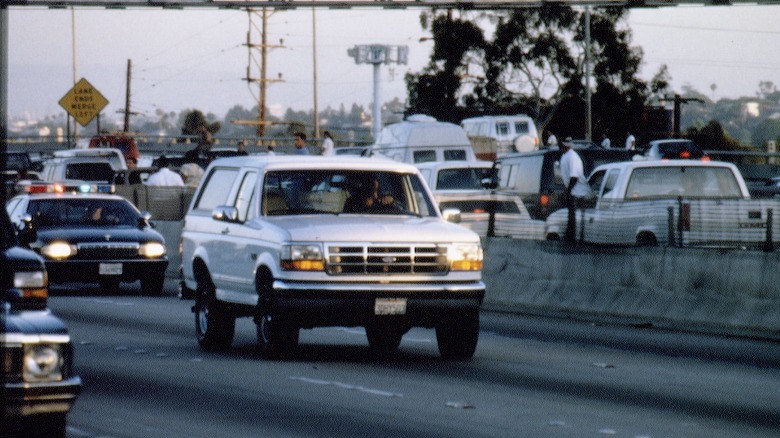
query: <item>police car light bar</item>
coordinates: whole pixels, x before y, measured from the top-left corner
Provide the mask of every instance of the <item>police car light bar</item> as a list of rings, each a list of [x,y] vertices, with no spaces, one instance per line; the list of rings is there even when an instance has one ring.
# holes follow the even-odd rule
[[[44,183],[38,182],[23,181],[19,185],[23,191],[29,194],[54,193],[104,193],[111,194],[115,193],[115,186],[110,184],[69,183],[62,183],[52,182]]]

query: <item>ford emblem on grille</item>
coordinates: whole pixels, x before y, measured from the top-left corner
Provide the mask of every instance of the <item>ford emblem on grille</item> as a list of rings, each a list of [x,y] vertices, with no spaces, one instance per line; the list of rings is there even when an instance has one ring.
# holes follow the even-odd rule
[[[390,256],[385,256],[387,257],[382,257],[382,261],[385,263],[392,263],[396,262],[396,257]]]
[[[111,239],[111,235],[109,234],[105,234],[107,235],[104,235],[105,240],[108,241]]]

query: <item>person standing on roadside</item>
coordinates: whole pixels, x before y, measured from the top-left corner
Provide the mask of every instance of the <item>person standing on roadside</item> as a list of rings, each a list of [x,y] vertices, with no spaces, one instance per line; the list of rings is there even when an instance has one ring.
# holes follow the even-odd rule
[[[625,149],[628,150],[634,150],[635,148],[636,140],[634,136],[634,135],[629,132],[627,132],[627,137],[625,143]]]
[[[554,148],[558,147],[558,142],[557,137],[552,133],[553,132],[548,130],[547,133],[548,134],[546,142],[546,146],[549,148]]]
[[[571,138],[567,138],[561,145],[562,155],[560,161],[560,169],[563,182],[566,187],[564,197],[564,201],[568,210],[568,220],[566,232],[564,238],[565,241],[572,242],[576,241],[576,210],[580,207],[584,207],[589,199],[593,197],[593,193],[584,174],[584,168],[582,160],[578,154],[572,148]]]
[[[177,173],[169,169],[169,159],[164,155],[162,155],[157,159],[158,171],[149,176],[145,184],[149,186],[185,186],[182,177]]]
[[[306,136],[303,132],[298,132],[294,134],[294,144],[296,149],[296,153],[300,155],[309,155],[309,151],[306,145]]]
[[[323,135],[324,137],[321,148],[322,149],[321,154],[324,156],[329,156],[333,155],[334,151],[334,142],[331,135],[329,131],[324,131]]]

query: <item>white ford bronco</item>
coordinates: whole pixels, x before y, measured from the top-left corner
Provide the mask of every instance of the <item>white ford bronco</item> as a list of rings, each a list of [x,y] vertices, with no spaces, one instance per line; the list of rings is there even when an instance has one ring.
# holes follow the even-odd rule
[[[195,290],[195,328],[200,347],[207,350],[223,350],[231,347],[237,317],[254,317],[260,349],[271,357],[287,353],[297,347],[299,329],[326,326],[365,327],[369,345],[376,352],[396,351],[403,335],[412,327],[435,328],[440,354],[446,359],[467,359],[473,356],[479,336],[479,312],[486,288],[481,279],[483,253],[479,237],[468,229],[444,220],[418,170],[412,165],[374,158],[279,155],[218,159],[209,166],[187,212],[182,233],[183,287]]]

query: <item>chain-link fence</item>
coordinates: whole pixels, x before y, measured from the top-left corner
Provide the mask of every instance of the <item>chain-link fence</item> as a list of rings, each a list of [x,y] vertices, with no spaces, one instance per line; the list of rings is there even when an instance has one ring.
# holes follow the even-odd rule
[[[149,186],[141,184],[136,184],[132,185],[120,185],[116,186],[116,193],[124,197],[134,204],[140,211],[147,211],[151,213],[154,220],[167,221],[178,221],[183,219],[186,213],[195,190],[195,188],[190,187],[168,186]]]

